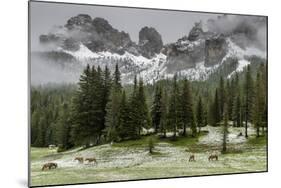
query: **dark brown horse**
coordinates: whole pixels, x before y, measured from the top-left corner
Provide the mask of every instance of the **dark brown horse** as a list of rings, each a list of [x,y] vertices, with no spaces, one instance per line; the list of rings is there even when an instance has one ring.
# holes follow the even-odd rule
[[[193,153],[189,158],[189,162],[194,161],[195,161],[195,157]]]
[[[51,163],[47,163],[43,165],[42,170],[43,171],[46,169],[50,169],[48,170],[52,169],[56,169],[58,167],[57,163],[49,162]]]
[[[208,159],[209,161],[213,160],[211,161],[215,160],[218,161],[218,155],[216,154],[211,154]]]
[[[73,160],[76,161],[76,159],[79,163],[83,163],[84,162],[84,158],[82,157],[77,157]]]

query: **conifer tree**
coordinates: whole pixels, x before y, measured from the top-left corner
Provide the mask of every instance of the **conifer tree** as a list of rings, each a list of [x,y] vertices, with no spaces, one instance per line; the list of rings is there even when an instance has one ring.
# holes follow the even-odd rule
[[[31,143],[33,146],[36,141],[39,133],[39,122],[41,114],[40,111],[40,107],[38,106],[39,107],[34,107],[34,110],[32,114],[31,121]],[[34,101],[33,103],[35,103]]]
[[[73,101],[73,113],[72,122],[73,126],[72,133],[72,140],[74,141],[75,145],[84,145],[89,146],[90,143],[93,139],[93,135],[97,134],[96,133],[94,129],[95,125],[94,115],[93,110],[92,95],[91,90],[92,92],[92,84],[95,71],[94,66],[91,71],[91,69],[89,65],[87,65],[87,66],[83,73],[80,77],[80,79],[78,84],[79,88],[77,92]]]
[[[105,112],[105,105],[106,101],[105,96],[105,88],[104,84],[103,73],[99,65],[96,72],[93,68],[92,72],[93,71],[92,75],[94,76],[92,78],[93,82],[91,83],[91,87],[92,107],[93,119],[95,123],[95,128],[94,126],[96,140],[96,144],[99,144],[102,133],[102,131],[105,127],[104,122],[105,124],[105,118],[104,120]]]
[[[244,85],[245,101],[245,136],[247,139],[248,135],[248,123],[251,119],[251,111],[253,103],[253,81],[252,79],[250,65],[248,65],[246,71],[245,81]]]
[[[193,111],[192,114],[191,119],[192,117],[191,121],[191,125],[190,125],[192,133],[192,137],[198,136],[197,135],[197,129],[196,122]]]
[[[218,99],[219,104],[219,108],[220,120],[224,119],[223,118],[224,106],[224,104],[226,101],[225,91],[224,80],[222,76],[220,78],[219,91],[218,89],[219,95],[219,101]]]
[[[262,62],[262,64],[260,64],[259,71],[261,76],[260,76],[261,81],[260,86],[260,93],[259,91],[261,98],[262,102],[261,103],[261,110],[263,110],[262,114],[261,123],[262,132],[263,136],[265,132],[264,129],[266,126],[267,128],[267,63],[265,66]]]
[[[58,127],[57,132],[57,138],[59,149],[59,151],[63,151],[69,149],[74,146],[73,145],[71,139],[71,129],[70,120],[70,116],[69,112],[70,112],[68,104],[63,104],[61,108],[58,121],[56,126]]]
[[[160,125],[160,130],[164,137],[166,137],[167,121],[167,99],[168,101],[167,91],[165,90],[164,89],[163,96],[161,99],[161,103],[160,110],[161,114]]]
[[[113,85],[117,91],[120,91],[122,89],[121,80],[121,75],[118,64],[116,64],[114,73],[113,78]]]
[[[240,93],[241,92],[237,91],[238,92],[236,97],[235,98],[233,106],[233,114],[232,112],[233,126],[241,127],[239,126],[241,126],[241,110],[242,112],[241,106],[241,102]]]
[[[217,88],[215,91],[215,95],[213,107],[212,109],[213,113],[214,125],[218,125],[218,124],[220,121],[221,114],[220,113],[220,109],[219,96]]]
[[[174,140],[176,138],[177,128],[179,121],[179,116],[178,103],[179,95],[177,81],[177,75],[174,75],[173,81],[173,85],[171,94],[169,102],[169,112],[168,118],[169,116],[169,126],[170,128],[173,132],[174,133],[173,136]]]
[[[139,82],[139,84],[137,98],[139,104],[138,109],[139,115],[139,119],[138,132],[138,133],[140,137],[141,129],[142,127],[147,128],[149,128],[151,125],[151,120],[149,114],[148,108],[147,106],[145,93],[144,88],[144,84],[142,79],[140,79]]]
[[[123,91],[122,94],[122,98],[120,104],[120,108],[119,112],[118,123],[116,131],[118,136],[123,140],[130,137],[131,134],[134,134],[134,127],[130,126],[129,112],[126,95],[125,91]]]
[[[47,146],[45,142],[46,128],[47,127],[46,122],[46,118],[45,116],[41,116],[39,119],[38,126],[38,132],[36,140],[34,144],[34,146],[43,147]]]
[[[199,129],[199,134],[201,131],[201,127],[205,126],[204,125],[204,110],[201,97],[200,95],[197,106],[196,115],[197,125]]]
[[[105,66],[105,69],[102,76],[102,92],[101,94],[102,102],[101,106],[102,110],[102,115],[101,126],[102,124],[101,130],[103,130],[104,131],[106,127],[106,115],[107,111],[106,107],[108,102],[109,102],[110,93],[111,89],[112,81],[111,77],[110,72],[107,66]],[[103,133],[104,135],[104,132]]]
[[[162,93],[162,89],[158,84],[156,87],[155,95],[154,93],[154,98],[151,109],[152,123],[153,126],[155,130],[155,132],[158,132],[160,127],[161,113],[161,105]]]
[[[228,114],[229,120],[232,120],[233,109],[233,105],[235,96],[235,93],[238,91],[235,91],[235,88],[234,79],[231,79],[231,81],[228,79],[227,78],[225,93],[226,91],[226,97],[225,97],[226,99],[228,111]]]
[[[205,105],[204,112],[204,117],[203,115],[204,119],[203,126],[207,126],[208,124],[208,111]]]
[[[264,109],[263,89],[262,86],[263,83],[262,82],[261,76],[259,70],[257,73],[255,85],[255,96],[253,104],[253,123],[256,129],[256,136],[259,137],[260,135],[260,127],[262,127],[262,120]]]
[[[226,153],[227,149],[227,144],[228,128],[228,116],[227,105],[225,102],[224,106],[223,119],[223,140],[222,149],[222,153]]]
[[[178,120],[183,126],[183,136],[186,136],[186,130],[187,126],[191,127],[192,126],[193,116],[193,109],[191,93],[190,89],[190,85],[187,79],[184,79],[183,82],[183,86],[178,106],[177,105],[179,116]]]
[[[119,111],[121,96],[122,89],[121,82],[120,74],[118,66],[118,64],[116,64],[111,87],[108,101],[106,107],[106,111],[105,124],[107,135],[107,140],[110,141],[114,141],[118,139],[117,129],[118,123]]]
[[[142,115],[140,111],[141,111],[140,108],[139,93],[137,77],[135,75],[134,82],[133,91],[131,95],[129,104],[130,112],[130,117],[129,117],[131,121],[130,124],[132,126],[132,130],[134,130],[135,131],[131,131],[131,137],[135,139],[140,137],[140,133],[142,122],[140,122],[144,120],[141,120]]]

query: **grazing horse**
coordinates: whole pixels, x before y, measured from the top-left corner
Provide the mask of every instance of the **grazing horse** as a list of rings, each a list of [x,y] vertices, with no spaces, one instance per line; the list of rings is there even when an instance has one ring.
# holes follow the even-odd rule
[[[195,157],[193,153],[189,158],[189,162],[194,161],[195,161]]]
[[[217,162],[218,158],[218,155],[216,154],[211,154],[208,159],[209,161],[213,160],[211,161],[216,160]]]
[[[82,157],[77,157],[73,160],[76,161],[76,159],[79,163],[83,163],[84,162],[84,158]]]
[[[46,169],[50,169],[48,170],[52,169],[56,169],[58,167],[57,163],[49,162],[51,163],[47,163],[43,165],[42,170],[43,171]]]
[[[97,164],[97,162],[96,158],[87,158],[84,160],[89,162],[87,163],[92,163],[93,162]]]

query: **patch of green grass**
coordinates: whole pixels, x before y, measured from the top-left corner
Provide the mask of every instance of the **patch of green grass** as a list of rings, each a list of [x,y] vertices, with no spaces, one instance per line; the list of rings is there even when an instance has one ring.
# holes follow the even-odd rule
[[[219,160],[210,162],[206,159],[201,157],[199,153],[195,155],[199,157],[196,162],[173,162],[172,166],[168,161],[165,165],[156,165],[150,164],[153,166],[138,165],[120,168],[121,167],[111,167],[102,169],[91,166],[83,168],[67,167],[68,168],[60,167],[58,169],[42,171],[39,167],[34,166],[32,169],[32,186],[41,185],[49,185],[71,183],[102,182],[107,181],[126,180],[150,178],[163,178],[168,177],[189,176],[200,175],[215,174],[230,173],[243,172],[266,171],[266,162],[265,164],[266,157],[265,153],[258,150],[250,150],[252,151],[247,151],[240,154],[227,154],[219,156]],[[158,161],[157,157],[161,153],[153,153],[153,157],[156,163]]]
[[[267,135],[264,136],[256,137],[249,138],[247,143],[251,145],[262,146],[266,145],[267,143]]]
[[[44,157],[51,155],[57,154],[57,150],[56,148],[54,149],[45,148],[31,147],[31,159],[32,161],[42,159]]]
[[[201,132],[200,134],[195,137],[193,137],[190,135],[189,135],[185,137],[181,136],[177,137],[176,138],[174,141],[172,137],[162,138],[161,138],[156,135],[144,136],[139,139],[134,140],[122,141],[117,143],[117,142],[112,145],[115,147],[148,147],[149,139],[152,138],[155,145],[156,143],[162,142],[171,144],[175,146],[189,147],[198,144],[199,137],[203,136],[209,133],[205,132]]]
[[[158,137],[155,135],[152,135],[148,136],[143,136],[139,139],[134,140],[130,140],[118,142],[115,142],[113,145],[113,147],[146,147],[148,146],[148,142],[150,138],[153,138],[154,142],[156,143],[160,142],[158,141]]]
[[[199,137],[203,136],[209,133],[203,132],[202,132],[195,137],[193,137],[189,135],[185,137],[183,136],[177,137],[176,140],[174,140],[171,138],[162,139],[160,140],[171,144],[175,146],[190,147],[197,145],[199,140]]]
[[[266,137],[255,138],[251,136],[243,146],[235,144],[227,144],[228,153],[219,156],[219,161],[208,161],[208,153],[204,152],[215,150],[213,147],[221,148],[221,146],[203,145],[198,142],[199,138],[207,133],[203,132],[197,137],[177,137],[177,140],[173,141],[169,138],[162,139],[155,135],[146,136],[139,139],[114,143],[111,148],[107,145],[103,146],[92,147],[82,151],[76,150],[72,150],[58,154],[55,150],[50,150],[47,148],[31,148],[31,169],[32,185],[49,185],[71,183],[101,182],[108,181],[127,180],[149,178],[159,178],[185,176],[203,175],[242,172],[266,171],[266,149],[263,147],[266,146]],[[83,155],[83,153],[87,154],[96,153],[105,160],[101,160],[98,165],[83,165],[63,166],[63,160],[58,161],[59,167],[57,169],[42,171],[42,165],[48,157],[56,158],[61,156],[67,160],[77,155]],[[136,153],[140,152],[141,157],[147,157],[147,160],[141,160],[136,163],[129,164],[124,164],[124,166],[105,166],[101,168],[98,166],[106,162],[114,162],[115,158],[128,154],[127,150],[136,151]],[[194,153],[196,162],[188,162],[188,155],[182,154],[184,149],[188,149],[188,152]],[[154,142],[156,147],[150,156],[147,154],[150,137]],[[162,148],[172,149],[177,152],[166,152]],[[161,145],[163,142],[168,144]],[[174,156],[178,159],[173,160]],[[179,152],[180,155],[174,155]],[[145,155],[141,154],[145,151]]]
[[[155,145],[157,145],[159,143],[167,143],[177,147],[184,147],[189,148],[189,150],[194,152],[202,150],[201,151],[209,150],[210,148],[209,146],[203,145],[199,145],[199,143],[198,142],[200,137],[208,134],[208,132],[203,132],[203,131],[200,133],[195,137],[190,136],[192,135],[185,136],[187,137],[182,136],[176,137],[175,141],[172,137],[162,138],[158,137],[160,136],[154,135],[147,136],[141,137],[142,138],[136,140],[132,140],[124,141],[116,143],[113,144],[114,147],[135,147],[133,148],[139,147],[144,148],[148,148],[149,143],[149,139],[153,139],[154,146]]]

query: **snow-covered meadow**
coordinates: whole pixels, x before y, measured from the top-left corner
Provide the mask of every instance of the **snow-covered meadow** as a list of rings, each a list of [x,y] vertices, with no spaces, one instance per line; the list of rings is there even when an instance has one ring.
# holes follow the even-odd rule
[[[249,127],[249,138],[245,140],[244,136],[237,135],[245,129],[229,127],[228,143],[228,147],[231,152],[224,154],[220,154],[222,133],[221,127],[214,127],[208,126],[201,129],[204,133],[198,138],[193,138],[175,141],[163,140],[159,139],[155,141],[154,154],[149,154],[147,146],[147,136],[138,141],[130,141],[123,143],[119,143],[107,144],[90,148],[85,150],[76,149],[62,153],[58,153],[54,150],[50,150],[47,148],[31,148],[31,173],[32,185],[60,184],[69,183],[94,182],[114,181],[123,180],[172,177],[232,173],[248,172],[263,171],[267,171],[267,156],[266,141],[265,137],[258,138],[260,139],[255,141],[255,130]],[[95,157],[97,160],[97,164],[84,162],[84,165],[74,160],[75,157]],[[58,165],[58,169],[42,171],[42,165],[47,162],[56,162]],[[219,161],[208,161],[208,158],[211,153],[217,153]],[[195,162],[187,162],[191,153],[195,155]]]

